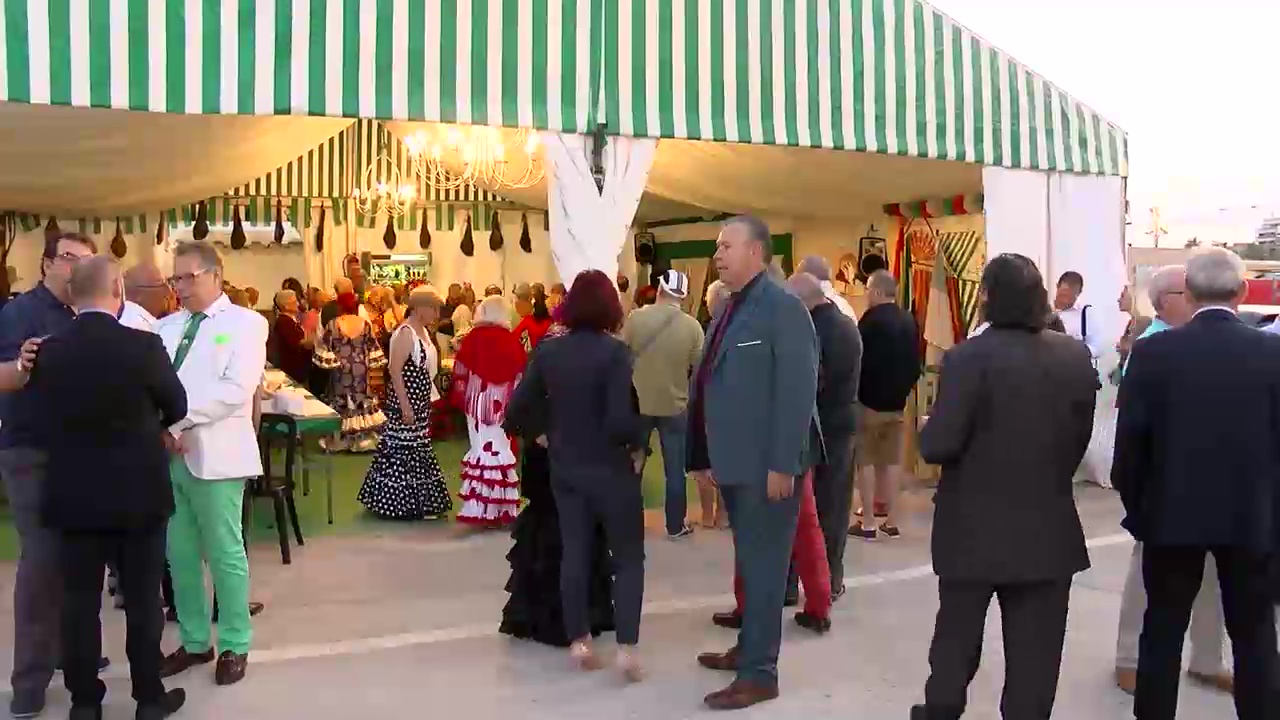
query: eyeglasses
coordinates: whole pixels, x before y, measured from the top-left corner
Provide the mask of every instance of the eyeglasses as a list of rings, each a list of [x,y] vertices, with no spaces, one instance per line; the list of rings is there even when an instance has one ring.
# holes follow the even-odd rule
[[[195,281],[199,277],[209,272],[207,269],[203,269],[192,273],[171,276],[168,280],[168,283],[173,286],[181,284],[189,284]]]
[[[82,255],[71,252],[61,252],[50,258],[55,261],[61,261],[65,263],[74,265],[84,258],[92,256],[90,255]]]

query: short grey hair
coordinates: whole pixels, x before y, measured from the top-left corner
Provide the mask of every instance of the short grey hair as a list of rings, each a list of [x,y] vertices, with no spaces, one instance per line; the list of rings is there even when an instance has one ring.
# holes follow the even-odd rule
[[[766,223],[758,217],[751,215],[738,215],[726,221],[722,227],[741,226],[746,232],[749,239],[761,247],[763,260],[767,263],[771,263],[773,256],[773,252],[771,234]]]
[[[206,241],[189,241],[177,245],[174,251],[174,257],[193,257],[197,259],[203,269],[207,271],[215,270],[222,272],[224,266],[220,254],[212,244]]]
[[[1199,248],[1192,252],[1185,265],[1187,290],[1197,303],[1226,303],[1234,300],[1247,279],[1247,270],[1244,262],[1236,253],[1221,247]]]
[[[797,272],[788,279],[786,285],[787,290],[798,298],[808,307],[818,305],[825,301],[825,296],[819,279],[810,273],[804,272]]]
[[[729,300],[731,294],[727,286],[720,280],[715,280],[707,287],[705,300],[710,314],[713,318],[718,318]]]
[[[1186,267],[1180,265],[1169,265],[1158,269],[1150,278],[1148,289],[1148,298],[1156,311],[1160,310],[1164,296],[1176,286],[1179,279],[1185,280]]]
[[[73,267],[69,282],[69,294],[74,305],[79,305],[109,294],[114,286],[119,282],[121,269],[119,263],[110,255],[94,255],[81,260]]]
[[[866,285],[869,290],[873,290],[890,297],[896,296],[898,288],[897,282],[891,273],[885,270],[878,270],[869,275]]]
[[[478,306],[474,313],[473,323],[477,325],[484,324],[495,325],[510,328],[511,311],[507,302],[501,295],[494,295],[485,298]]]
[[[809,256],[804,258],[796,269],[797,273],[805,273],[811,275],[820,282],[832,282],[831,265],[826,259],[820,256]]]

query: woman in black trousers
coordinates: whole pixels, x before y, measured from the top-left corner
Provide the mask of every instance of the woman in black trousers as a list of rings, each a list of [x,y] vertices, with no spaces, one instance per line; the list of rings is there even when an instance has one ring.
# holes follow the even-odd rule
[[[642,678],[637,652],[644,579],[644,532],[643,501],[636,459],[645,439],[634,395],[630,351],[615,335],[623,320],[619,296],[610,279],[600,271],[590,270],[578,275],[557,313],[568,333],[545,341],[533,358],[506,411],[509,425],[520,429],[545,417],[547,444],[551,462],[551,484],[559,514],[563,550],[561,568],[561,597],[571,656],[584,671],[603,667],[593,648],[589,615],[592,546],[597,524],[603,525],[614,569],[613,590],[617,641],[621,649],[616,663],[626,679],[633,682]]]

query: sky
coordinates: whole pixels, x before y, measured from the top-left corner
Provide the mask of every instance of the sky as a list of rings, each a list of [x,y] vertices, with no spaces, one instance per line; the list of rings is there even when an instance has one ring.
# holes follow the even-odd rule
[[[1123,128],[1129,135],[1130,175],[1128,186],[1131,214],[1130,243],[1151,245],[1149,207],[1158,206],[1168,234],[1159,244],[1179,247],[1192,236],[1204,241],[1248,242],[1262,219],[1280,213],[1280,0],[932,0],[932,4]]]

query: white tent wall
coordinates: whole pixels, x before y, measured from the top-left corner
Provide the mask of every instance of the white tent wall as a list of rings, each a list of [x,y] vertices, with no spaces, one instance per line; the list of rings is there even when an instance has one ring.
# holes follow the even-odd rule
[[[1124,186],[1120,177],[1094,176],[985,168],[983,175],[987,236],[987,258],[1007,252],[1020,253],[1034,260],[1044,276],[1046,287],[1051,291],[1061,273],[1071,270],[1079,272],[1086,281],[1081,303],[1092,305],[1090,320],[1104,323],[1106,337],[1118,339],[1124,328],[1124,318],[1116,302],[1128,279],[1124,253]]]

